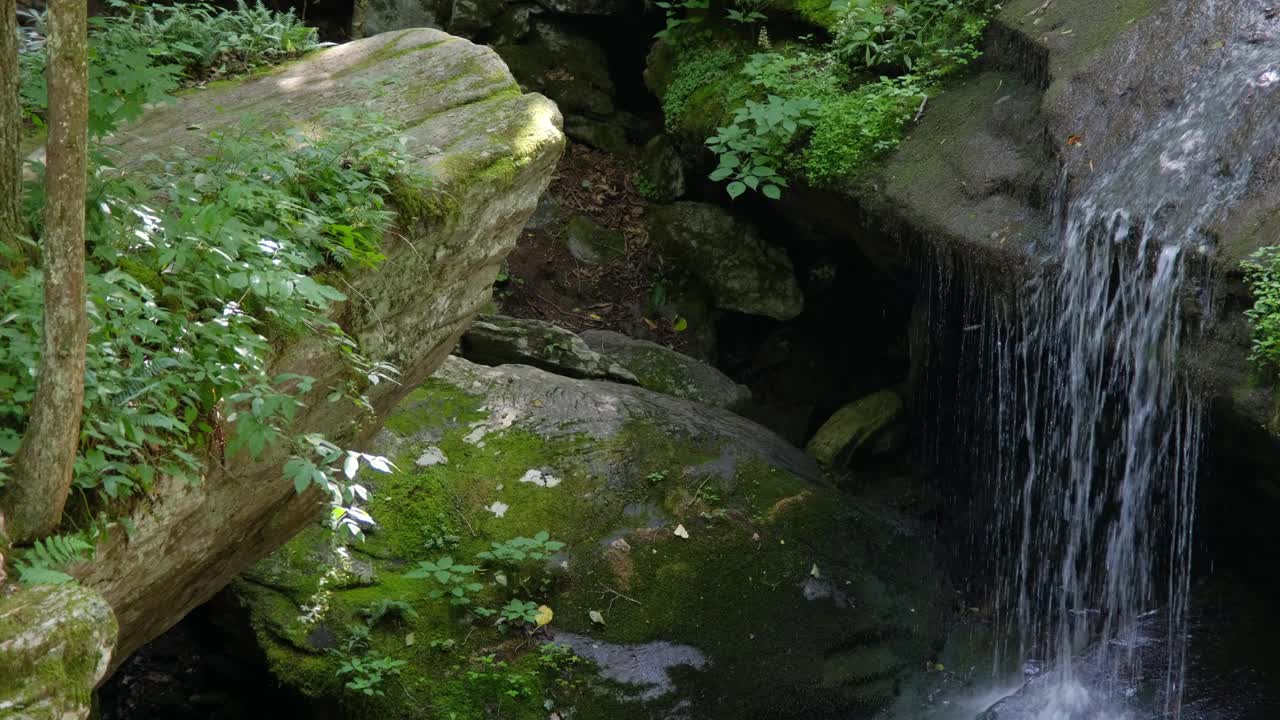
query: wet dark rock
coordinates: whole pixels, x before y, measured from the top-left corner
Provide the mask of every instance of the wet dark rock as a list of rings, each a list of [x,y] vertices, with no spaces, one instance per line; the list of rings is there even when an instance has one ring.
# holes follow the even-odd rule
[[[651,238],[688,273],[694,276],[705,286],[716,308],[784,320],[794,318],[803,310],[804,300],[796,280],[792,264],[785,251],[766,242],[755,226],[714,205],[690,202],[680,202],[653,209],[650,226]]]

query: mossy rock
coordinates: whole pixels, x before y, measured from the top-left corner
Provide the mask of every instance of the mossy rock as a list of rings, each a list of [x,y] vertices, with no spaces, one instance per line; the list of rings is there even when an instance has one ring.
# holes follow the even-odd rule
[[[788,320],[798,316],[803,311],[804,301],[790,259],[784,250],[767,242],[754,225],[715,205],[683,201],[653,209],[650,215],[650,236],[667,256],[677,261],[683,271],[696,278],[707,290],[719,309]]]
[[[582,340],[592,349],[633,373],[639,385],[653,391],[718,407],[739,410],[750,404],[752,395],[750,389],[734,381],[712,366],[664,346],[611,331],[588,330],[581,333]]]
[[[568,717],[634,719],[660,717],[868,718],[888,700],[885,688],[925,662],[940,631],[937,611],[949,594],[924,584],[934,567],[904,520],[889,510],[852,500],[824,482],[810,459],[768,431],[732,413],[632,387],[564,378],[523,366],[487,368],[452,357],[436,377],[409,395],[373,448],[395,459],[397,472],[369,480],[378,530],[339,553],[320,552],[327,530],[316,526],[233,586],[248,608],[272,670],[282,682],[354,717],[407,718],[547,718],[546,702]],[[417,562],[446,556],[467,563],[495,542],[544,532],[567,545],[547,563],[507,572],[505,588],[486,565],[473,606],[497,608],[513,597],[550,607],[555,618],[531,638],[524,629],[506,631],[432,596],[433,582],[403,577]],[[417,615],[380,622],[371,632],[371,650],[409,663],[381,686],[386,695],[363,698],[345,690],[336,674],[341,660],[320,646],[343,647],[362,609],[381,600],[403,600]],[[368,587],[334,588],[332,568],[342,573],[343,554],[374,566],[378,580]],[[548,659],[537,645],[555,639],[587,660]]]
[[[624,257],[626,250],[626,239],[620,231],[603,228],[587,216],[579,215],[571,219],[565,228],[564,242],[574,258],[583,263],[591,265],[600,265]]]
[[[824,466],[832,467],[851,457],[894,421],[903,410],[903,402],[898,394],[890,390],[883,390],[859,399],[842,407],[826,421],[806,446],[806,451]]]
[[[33,586],[0,596],[0,716],[12,720],[63,720],[89,717],[94,689],[107,672],[117,637],[118,627],[114,613],[103,597],[91,589],[75,584]]]

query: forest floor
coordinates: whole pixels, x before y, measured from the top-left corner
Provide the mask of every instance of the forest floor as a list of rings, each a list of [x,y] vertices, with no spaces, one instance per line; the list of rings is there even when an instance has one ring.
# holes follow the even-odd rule
[[[543,320],[577,332],[589,329],[607,329],[681,349],[685,342],[670,320],[659,313],[668,265],[649,241],[646,216],[650,203],[636,188],[633,172],[620,157],[571,143],[548,189],[551,201],[543,200],[553,211],[551,219],[536,229],[526,228],[507,261],[505,281],[500,277],[495,299],[501,312],[511,316]],[[570,252],[566,240],[567,224],[578,215],[587,217],[601,227],[623,233],[626,252],[599,265],[581,262]]]

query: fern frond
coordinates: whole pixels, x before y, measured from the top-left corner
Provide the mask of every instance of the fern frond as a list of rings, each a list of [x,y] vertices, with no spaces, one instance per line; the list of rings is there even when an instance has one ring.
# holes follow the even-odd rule
[[[24,584],[64,584],[75,580],[61,569],[73,563],[85,559],[85,554],[94,551],[94,545],[77,535],[57,535],[41,540],[37,540],[33,547],[16,560],[15,565],[18,571],[20,581]]]

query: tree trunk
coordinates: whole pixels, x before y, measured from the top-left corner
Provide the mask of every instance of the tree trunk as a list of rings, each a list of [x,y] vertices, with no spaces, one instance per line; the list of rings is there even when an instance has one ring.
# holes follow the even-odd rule
[[[350,36],[352,40],[360,39],[365,37],[365,26],[367,18],[368,6],[368,0],[355,0],[353,7]]]
[[[17,42],[16,0],[0,0],[0,245],[17,252],[16,236],[20,227],[21,168],[20,163],[21,119],[18,98],[19,80]]]
[[[87,20],[84,0],[51,0],[49,7],[48,72],[49,104],[46,189],[42,246],[42,270],[44,290],[44,330],[38,381],[30,418],[16,461],[13,479],[6,488],[5,509],[13,542],[21,544],[48,534],[57,527],[70,489],[83,409],[87,329],[85,306],[85,202],[87,179]]]

